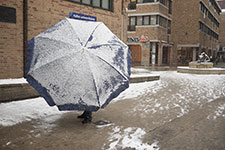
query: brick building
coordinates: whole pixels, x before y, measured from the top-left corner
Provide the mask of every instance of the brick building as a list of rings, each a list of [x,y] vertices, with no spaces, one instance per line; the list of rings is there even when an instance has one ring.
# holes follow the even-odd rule
[[[219,55],[224,56],[225,59],[225,0],[217,0],[217,1],[220,6],[222,10],[220,17],[220,19],[221,23],[219,32],[220,36],[219,38],[220,44],[220,46]]]
[[[177,65],[187,65],[191,61],[196,60],[199,54],[204,51],[210,56],[216,57],[217,53],[219,44],[219,28],[221,24],[220,19],[220,14],[221,10],[219,4],[214,0],[173,0],[173,7],[172,12],[173,16],[172,29],[172,40],[175,44],[174,47],[177,52],[173,57],[177,60]]]
[[[0,3],[0,79],[13,78],[19,78],[24,76],[25,61],[27,53],[27,40],[29,40],[33,37],[44,31],[65,17],[69,17],[69,13],[73,12],[97,17],[97,21],[104,22],[112,31],[115,34],[122,40],[126,39],[126,26],[124,23],[125,17],[123,13],[124,0],[57,0],[39,0],[41,1],[33,0],[2,0]]]
[[[133,61],[133,65],[141,65],[148,66],[153,64],[159,66],[168,66],[172,65],[171,57],[173,52],[172,49],[173,46],[171,42],[171,32],[172,10],[172,0],[131,0],[128,5],[126,12],[128,17],[127,19],[128,27],[127,36],[128,38],[127,43],[130,48]]]

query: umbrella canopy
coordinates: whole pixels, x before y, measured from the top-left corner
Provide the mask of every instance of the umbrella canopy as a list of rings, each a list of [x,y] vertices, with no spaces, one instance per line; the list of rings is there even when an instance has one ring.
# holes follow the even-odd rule
[[[57,105],[60,110],[83,110],[96,111],[100,108],[104,108],[111,100],[117,96],[124,90],[129,87],[129,83],[131,59],[130,53],[127,45],[125,44],[117,37],[101,22],[90,22],[64,18],[64,19],[44,32],[31,39],[28,43],[28,55],[26,68],[27,80],[39,93],[47,102],[51,106]]]

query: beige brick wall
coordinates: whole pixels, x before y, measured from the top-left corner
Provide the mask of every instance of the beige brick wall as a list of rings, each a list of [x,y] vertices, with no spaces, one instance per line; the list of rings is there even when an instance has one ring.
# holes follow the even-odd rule
[[[210,48],[214,49],[218,43],[218,41],[213,39],[211,41],[209,36],[207,35],[203,36],[205,35],[199,30],[199,22],[200,20],[206,24],[219,34],[219,28],[214,25],[213,24],[209,19],[208,17],[204,17],[203,13],[200,10],[200,0],[174,0],[173,3],[173,9],[172,36],[173,42],[176,44],[198,44],[198,43],[203,46],[206,46]],[[219,16],[216,12],[215,14],[213,7],[208,5],[208,0],[202,0],[204,4],[208,7],[213,15],[219,20]]]
[[[23,5],[22,0],[11,0],[3,1],[4,0],[0,1],[0,6],[2,6],[11,7],[16,9],[16,23],[12,23],[0,22],[0,79],[5,78],[15,78],[23,76],[23,26],[22,21],[23,23]]]
[[[142,27],[138,26],[140,27],[136,27],[136,32],[128,32],[128,37],[141,37],[143,35],[148,36],[150,40],[162,40],[167,41],[167,29],[166,29],[162,27],[157,26],[156,28],[156,26],[148,27]]]
[[[126,17],[123,19],[121,14],[122,4],[121,0],[114,0],[114,11],[106,11],[101,9],[95,8],[88,6],[79,4],[65,0],[28,0],[28,40],[44,31],[65,17],[69,17],[69,12],[73,12],[80,13],[97,17],[97,21],[104,22],[112,31],[115,34],[121,39],[126,39]],[[1,30],[0,39],[0,79],[11,78],[16,78],[23,77],[24,64],[23,63],[23,0],[2,0],[0,3],[1,6],[4,6],[16,8],[17,21],[16,24],[8,23],[4,23],[0,22],[0,32]],[[124,24],[123,29],[121,25],[122,20]]]
[[[199,37],[198,34],[198,27],[199,9],[199,5],[198,0],[174,0],[173,3],[172,13],[173,17],[172,26],[172,39],[174,43],[179,44],[197,44],[198,42]]]
[[[29,0],[28,7],[28,30],[29,32],[28,39],[30,39],[40,33],[47,29],[51,26],[55,24],[59,21],[65,17],[69,17],[69,12],[73,12],[80,13],[97,17],[97,21],[104,22],[120,39],[121,37],[121,1],[119,0],[114,0],[114,10],[113,12],[91,7],[90,6],[82,5],[72,2],[64,0],[47,0],[41,1],[33,0]]]

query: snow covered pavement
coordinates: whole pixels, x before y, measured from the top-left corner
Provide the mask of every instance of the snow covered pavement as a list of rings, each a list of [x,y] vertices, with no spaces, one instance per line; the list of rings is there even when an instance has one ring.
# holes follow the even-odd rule
[[[97,125],[93,124],[88,126],[84,126],[77,121],[76,116],[80,112],[61,112],[55,107],[49,107],[43,98],[38,98],[15,102],[5,103],[0,104],[0,134],[3,135],[0,139],[0,149],[9,147],[16,149],[31,149],[39,144],[41,150],[45,142],[39,137],[52,139],[56,136],[65,136],[69,139],[77,137],[84,137],[84,139],[72,143],[80,148],[91,149],[78,143],[85,143],[87,147],[90,143],[96,143],[96,149],[111,150],[128,149],[145,150],[159,150],[161,145],[160,140],[148,140],[149,132],[150,131],[171,121],[177,118],[181,118],[194,110],[202,108],[205,104],[209,104],[215,100],[221,98],[225,98],[225,75],[202,75],[184,74],[173,71],[163,71],[161,72],[151,72],[151,74],[160,74],[160,80],[156,81],[130,84],[130,87],[113,100],[111,104],[104,109],[94,114],[94,121],[99,120],[107,120],[111,122],[111,124],[97,128]],[[31,122],[33,123],[28,134],[35,132],[35,136],[30,136],[21,138],[5,133],[5,130],[9,129],[13,126],[22,125]],[[205,118],[210,121],[216,121],[222,118],[225,120],[225,100],[212,108]],[[26,147],[15,143],[25,139],[30,142],[25,144]],[[16,134],[26,129],[23,125],[21,129],[15,129]],[[70,121],[68,120],[74,120],[74,125],[68,126],[74,129],[67,128]],[[67,147],[62,144],[60,148],[68,148],[71,142],[68,139]],[[87,139],[87,135],[91,135],[92,138]],[[55,141],[60,143],[60,139],[55,139]],[[52,146],[48,141],[48,145]]]

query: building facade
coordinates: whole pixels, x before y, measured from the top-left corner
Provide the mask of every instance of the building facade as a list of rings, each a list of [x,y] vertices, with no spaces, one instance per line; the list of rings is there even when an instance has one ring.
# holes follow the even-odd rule
[[[221,10],[219,4],[214,0],[173,0],[173,8],[172,12],[173,16],[172,28],[173,26],[172,35],[172,40],[175,44],[174,43],[174,47],[177,53],[173,56],[177,61],[177,65],[187,65],[191,61],[195,61],[198,57],[201,52],[206,52],[209,56],[216,57],[219,46],[219,29],[221,24],[220,19],[220,14]]]
[[[220,35],[219,39],[220,43],[220,48],[218,54],[222,59],[219,61],[224,61],[225,63],[225,0],[217,0],[217,1],[220,6],[222,10],[220,17],[220,21],[221,21],[219,33]]]
[[[132,0],[128,3],[126,12],[127,14],[127,22],[128,26],[127,31],[127,43],[130,48],[133,61],[133,65],[154,66],[169,66],[173,64],[173,61],[171,60],[173,45],[171,41],[171,33],[172,11],[172,0]]]
[[[27,41],[44,31],[65,17],[68,17],[71,12],[92,16],[96,17],[98,21],[103,22],[110,28],[112,32],[116,35],[122,40],[126,39],[126,25],[123,23],[126,18],[123,11],[124,1],[122,0],[43,0],[39,1],[35,0],[9,0],[5,1],[0,1],[0,68],[0,79],[15,78],[19,78],[24,76],[24,71],[27,53]]]

